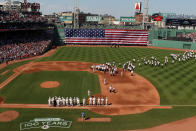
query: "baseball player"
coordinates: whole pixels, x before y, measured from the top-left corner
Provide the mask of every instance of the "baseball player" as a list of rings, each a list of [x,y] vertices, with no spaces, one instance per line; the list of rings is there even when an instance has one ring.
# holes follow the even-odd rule
[[[107,107],[108,103],[108,97],[106,97],[105,100],[105,104]]]
[[[102,96],[101,101],[101,105],[104,105],[104,98]]]
[[[107,84],[106,79],[105,77],[104,79],[104,85],[106,85]]]
[[[60,105],[60,100],[58,98],[56,101],[58,108]]]
[[[112,84],[109,88],[110,93],[111,93],[113,88],[112,89]]]
[[[116,88],[113,88],[112,92],[116,93]]]
[[[92,105],[92,99],[93,98],[89,97],[89,105]]]
[[[86,104],[86,100],[87,99],[83,98],[83,106],[87,105]]]
[[[73,99],[73,105],[76,105],[77,103],[77,101],[75,97]]]
[[[77,96],[76,101],[77,99],[77,106],[80,106],[80,100]]]
[[[66,105],[65,98],[62,98],[62,105],[65,106]]]
[[[96,98],[94,96],[92,100],[93,102],[93,106],[97,105],[96,104]]]
[[[131,71],[131,76],[133,76],[133,72],[134,73],[132,69]]]
[[[100,106],[101,102],[101,100],[98,96],[97,103],[97,105]]]
[[[88,90],[88,97],[91,97],[91,92],[92,91]]]
[[[62,98],[59,98],[59,106],[62,106],[63,104]]]
[[[48,106],[51,106],[51,98],[49,96],[48,101]]]
[[[51,106],[54,106],[54,97],[53,97],[50,99],[51,101],[50,100]]]
[[[65,100],[66,106],[69,106],[69,100],[67,96]]]
[[[73,106],[73,100],[71,96],[69,99],[70,106]]]

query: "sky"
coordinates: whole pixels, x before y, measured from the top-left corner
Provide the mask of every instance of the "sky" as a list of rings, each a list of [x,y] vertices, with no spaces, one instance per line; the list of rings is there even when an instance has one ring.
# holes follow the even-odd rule
[[[134,6],[136,2],[142,2],[145,0],[78,0],[78,5],[80,10],[84,12],[89,12],[99,14],[110,14],[118,18],[121,16],[133,16],[134,14]],[[167,13],[185,14],[188,15],[196,15],[196,0],[149,0],[149,14],[156,13],[156,12]],[[73,11],[74,4],[74,0],[27,0],[30,2],[39,2],[41,5],[41,12],[44,14],[51,14],[55,12],[58,13],[58,12],[67,11]],[[2,0],[0,0],[0,1],[4,1]]]

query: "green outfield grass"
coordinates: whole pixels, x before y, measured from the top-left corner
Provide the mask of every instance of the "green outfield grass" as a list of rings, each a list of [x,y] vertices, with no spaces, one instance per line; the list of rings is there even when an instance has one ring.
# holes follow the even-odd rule
[[[87,110],[66,110],[44,109],[12,109],[13,110],[18,111],[20,115],[17,119],[11,122],[8,122],[0,123],[0,129],[4,131],[4,130],[9,131],[18,131],[20,128],[20,123],[23,122],[30,122],[28,121],[33,120],[36,118],[61,118],[68,121],[72,121],[72,125],[70,129],[52,128],[48,129],[48,131],[62,131],[66,130],[73,131],[79,131],[77,130],[84,131],[114,131],[127,130],[134,129],[149,128],[160,125],[164,123],[168,123],[174,121],[179,120],[190,117],[194,115],[196,115],[196,107],[185,107],[179,108],[180,107],[177,108],[160,110],[162,109],[155,109],[145,113],[132,115],[116,116],[109,116],[99,115],[91,112]],[[92,118],[100,118],[107,117],[111,118],[111,122],[107,123],[103,122],[99,123],[92,122],[88,123],[81,123],[77,122],[77,118],[79,118],[81,114],[81,112],[85,112],[86,116]],[[30,131],[41,131],[44,129],[30,129]],[[9,109],[0,109],[0,112],[6,111],[11,109]]]
[[[87,90],[91,90],[92,94],[96,94],[100,93],[100,86],[98,78],[98,76],[90,73],[88,72],[83,72],[59,71],[41,71],[43,72],[38,72],[27,74],[23,74],[19,76],[10,83],[0,91],[0,96],[4,97],[6,103],[14,103],[35,104],[47,104],[48,102],[48,97],[60,96],[67,97],[79,97],[81,98],[86,97],[87,99]],[[40,84],[46,81],[58,81],[60,84],[60,86],[56,88],[47,89],[43,88],[40,87]]]

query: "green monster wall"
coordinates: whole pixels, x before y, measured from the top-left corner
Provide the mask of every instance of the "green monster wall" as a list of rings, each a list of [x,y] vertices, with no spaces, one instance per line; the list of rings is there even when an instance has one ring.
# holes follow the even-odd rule
[[[196,43],[190,42],[179,41],[165,40],[161,40],[155,39],[153,40],[152,41],[152,46],[158,47],[173,48],[185,49],[189,49],[196,50]]]

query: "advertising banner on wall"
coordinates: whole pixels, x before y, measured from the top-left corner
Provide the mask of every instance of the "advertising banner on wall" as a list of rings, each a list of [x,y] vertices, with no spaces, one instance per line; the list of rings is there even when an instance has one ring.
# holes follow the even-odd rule
[[[98,22],[102,20],[102,17],[100,16],[86,16],[86,21],[89,22]]]
[[[137,2],[136,4],[135,2],[135,12],[136,12],[140,13],[141,11],[141,4],[142,6],[141,2]]]
[[[73,19],[73,17],[71,16],[60,16],[59,19],[61,22],[70,23],[72,23]]]
[[[136,21],[136,17],[120,17],[120,22],[124,22],[135,23]]]

